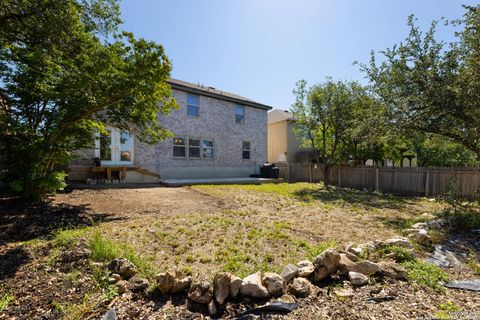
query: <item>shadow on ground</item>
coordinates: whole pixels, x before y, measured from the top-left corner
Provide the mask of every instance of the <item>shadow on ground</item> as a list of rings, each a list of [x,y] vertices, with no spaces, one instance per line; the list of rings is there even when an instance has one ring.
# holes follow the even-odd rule
[[[28,253],[23,246],[18,246],[20,247],[13,248],[6,251],[7,252],[0,253],[0,281],[9,278],[13,276],[22,265],[26,264],[30,261],[30,257]]]
[[[44,238],[49,236],[55,231],[68,228],[75,228],[89,226],[93,225],[99,222],[105,222],[120,219],[114,215],[97,213],[93,212],[85,205],[75,206],[64,204],[53,204],[50,202],[28,203],[21,200],[13,201],[2,201],[0,198],[0,246],[11,243],[31,240],[37,238]]]
[[[340,203],[359,204],[367,207],[380,208],[399,209],[405,206],[405,205],[414,204],[414,199],[410,197],[403,197],[385,194],[379,194],[371,192],[344,188],[329,187],[329,188],[318,188],[313,189],[307,188],[298,190],[294,192],[294,195],[298,200],[308,202],[314,200],[318,200],[327,203]]]

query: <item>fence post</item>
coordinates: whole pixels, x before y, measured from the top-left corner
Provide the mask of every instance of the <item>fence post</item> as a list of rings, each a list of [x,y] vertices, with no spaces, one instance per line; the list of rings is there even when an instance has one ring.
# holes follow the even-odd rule
[[[341,187],[341,166],[338,166],[338,186]]]
[[[312,165],[310,162],[309,167],[309,178],[311,184],[312,182],[312,175],[313,177],[312,169]]]
[[[378,192],[379,192],[379,170],[378,166],[375,170],[375,191]]]
[[[425,197],[428,197],[429,195],[429,184],[430,172],[427,168],[426,170],[425,187]]]

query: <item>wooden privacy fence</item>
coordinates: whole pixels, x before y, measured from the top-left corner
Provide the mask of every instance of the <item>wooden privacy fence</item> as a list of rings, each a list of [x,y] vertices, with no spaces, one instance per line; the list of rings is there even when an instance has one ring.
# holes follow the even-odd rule
[[[440,195],[448,191],[455,185],[458,189],[459,194],[467,198],[479,198],[480,186],[480,169],[476,167],[456,168],[390,167],[354,166],[336,166],[331,168],[329,181],[333,185],[344,187],[375,190],[380,192],[397,194],[401,195],[430,196]],[[281,164],[276,164],[280,169],[280,177],[291,182],[318,182],[324,180],[322,168],[320,165],[308,164]]]

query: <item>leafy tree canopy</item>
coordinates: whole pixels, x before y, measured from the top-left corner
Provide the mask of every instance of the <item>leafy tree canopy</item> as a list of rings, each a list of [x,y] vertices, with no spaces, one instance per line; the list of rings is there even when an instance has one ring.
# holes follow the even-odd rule
[[[15,189],[37,198],[59,186],[59,165],[64,164],[70,159],[73,150],[92,145],[93,131],[102,129],[105,124],[132,131],[142,140],[151,143],[167,137],[170,133],[157,122],[157,113],[167,114],[176,105],[167,82],[171,69],[171,64],[161,45],[142,39],[135,38],[133,34],[117,30],[121,22],[118,2],[114,0],[5,0],[0,3],[0,131],[3,150],[1,179]]]
[[[473,7],[465,7],[466,11],[463,19],[446,23],[447,26],[464,28],[456,34],[457,40],[449,45],[436,39],[435,35],[438,22],[433,22],[428,32],[422,32],[416,25],[413,15],[409,19],[410,33],[404,41],[390,49],[384,50],[382,60],[379,64],[373,51],[370,64],[361,66],[370,80],[377,95],[381,98],[391,113],[395,125],[407,130],[437,134],[448,137],[470,149],[480,158],[480,5]]]

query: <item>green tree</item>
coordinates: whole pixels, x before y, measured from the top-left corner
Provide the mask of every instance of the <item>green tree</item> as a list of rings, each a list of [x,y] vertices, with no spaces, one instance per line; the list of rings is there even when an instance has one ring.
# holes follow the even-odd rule
[[[456,41],[447,46],[447,43],[437,41],[435,37],[437,22],[433,22],[428,32],[422,32],[416,25],[412,15],[408,20],[410,31],[408,37],[398,45],[383,52],[382,62],[378,63],[373,52],[370,64],[360,66],[371,80],[375,92],[381,97],[393,116],[396,125],[406,130],[438,134],[452,139],[468,148],[480,158],[480,5],[473,7],[466,7],[466,12],[462,20],[446,23],[449,26],[463,27],[462,31],[456,33]]]
[[[476,160],[475,154],[462,145],[442,136],[431,134],[424,135],[421,135],[413,140],[413,148],[416,154],[418,166],[427,167],[431,166],[436,167],[458,167],[479,164]]]
[[[329,186],[329,177],[331,166],[340,162],[342,158],[342,150],[345,146],[345,137],[352,122],[353,108],[358,90],[359,86],[355,83],[351,83],[335,82],[329,79],[326,82],[312,86],[311,88],[307,89],[305,80],[297,81],[296,87],[293,91],[296,97],[296,101],[292,106],[291,110],[295,115],[297,127],[297,134],[305,139],[305,146],[309,147],[314,153],[317,162],[322,164],[325,184]]]
[[[176,104],[167,81],[172,67],[161,45],[142,39],[136,39],[131,33],[119,32],[120,16],[117,0],[44,0],[38,1],[16,0],[4,0],[0,4],[0,128],[2,152],[0,178],[18,191],[37,199],[62,184],[62,167],[72,156],[72,150],[93,145],[93,132],[103,129],[106,124],[134,132],[142,141],[152,143],[168,136],[169,132],[157,122],[157,113],[167,114]]]
[[[352,112],[350,125],[346,132],[344,139],[345,145],[343,149],[343,159],[350,160],[355,164],[359,164],[364,165],[369,158],[375,162],[382,161],[385,157],[384,151],[385,147],[385,135],[387,134],[389,126],[389,120],[384,106],[376,99],[364,88],[358,87],[356,97],[352,106]]]

